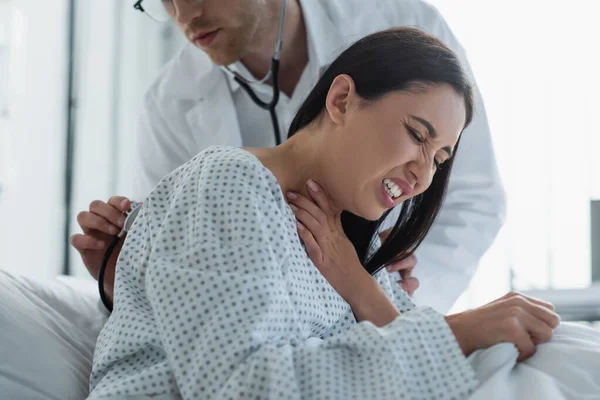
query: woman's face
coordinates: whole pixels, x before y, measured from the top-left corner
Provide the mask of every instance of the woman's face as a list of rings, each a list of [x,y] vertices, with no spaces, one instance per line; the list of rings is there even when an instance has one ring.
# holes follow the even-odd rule
[[[450,85],[424,86],[417,92],[392,92],[376,101],[364,102],[356,95],[352,78],[339,75],[331,86],[327,101],[327,111],[333,132],[328,132],[329,160],[324,171],[327,190],[339,207],[369,220],[378,220],[385,211],[412,197],[420,194],[428,188],[438,167],[451,157],[465,123],[466,114],[464,97],[458,94]]]

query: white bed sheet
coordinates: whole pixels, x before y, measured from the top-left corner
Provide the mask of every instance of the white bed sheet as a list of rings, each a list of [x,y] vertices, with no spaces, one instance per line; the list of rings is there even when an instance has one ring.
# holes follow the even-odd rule
[[[471,395],[470,400],[498,400],[502,399],[527,400],[537,399],[550,400],[591,400],[600,399],[600,332],[585,326],[571,323],[561,323],[555,331],[553,339],[549,342],[538,346],[536,354],[525,362],[517,363],[518,353],[514,345],[505,343],[474,353],[470,358],[480,384],[476,392]]]
[[[88,379],[96,338],[107,316],[98,299],[95,282],[65,277],[49,280],[38,280],[15,276],[0,270],[0,373],[0,399],[22,400],[80,400],[88,395]],[[600,400],[600,332],[581,325],[562,323],[557,329],[551,342],[538,346],[538,352],[524,363],[516,363],[518,354],[513,344],[502,344],[475,353],[469,358],[480,384],[470,400],[526,399],[569,400]],[[179,399],[177,395],[164,395],[152,399]]]

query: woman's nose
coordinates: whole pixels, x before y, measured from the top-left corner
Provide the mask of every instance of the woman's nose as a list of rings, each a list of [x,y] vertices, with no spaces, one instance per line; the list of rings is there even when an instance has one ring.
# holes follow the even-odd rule
[[[429,150],[428,148],[426,151],[422,151],[418,158],[413,164],[410,170],[413,175],[417,177],[417,181],[420,186],[428,186],[432,179],[435,172],[434,163],[435,152]]]

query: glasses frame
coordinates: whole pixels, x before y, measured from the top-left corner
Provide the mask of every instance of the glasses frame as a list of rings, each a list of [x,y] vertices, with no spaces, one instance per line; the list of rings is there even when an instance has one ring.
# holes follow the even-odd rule
[[[144,0],[138,0],[134,3],[133,8],[136,10],[138,10],[143,13],[151,19],[156,22],[163,23],[168,21],[168,18],[164,20],[158,19],[154,17],[144,9],[142,5],[143,1]]]

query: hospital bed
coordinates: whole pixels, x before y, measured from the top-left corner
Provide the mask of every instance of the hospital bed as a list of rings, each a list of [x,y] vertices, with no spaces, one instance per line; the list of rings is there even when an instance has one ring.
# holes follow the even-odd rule
[[[0,400],[81,400],[86,398],[88,393],[88,385],[96,339],[108,316],[99,301],[96,282],[66,277],[39,280],[13,275],[0,269]]]
[[[96,339],[108,316],[97,295],[96,282],[65,277],[48,280],[38,280],[14,276],[0,269],[0,400],[84,400],[88,393],[88,382]],[[525,363],[515,366],[517,352],[513,345],[505,343],[475,353],[469,358],[481,384],[469,400],[532,399],[567,400],[583,398],[600,400],[600,368],[586,368],[586,365],[600,365],[600,348],[597,330],[582,331],[574,325],[565,324],[557,331],[551,344],[541,345],[537,354]],[[578,292],[562,291],[530,292],[555,303],[564,318],[584,319],[597,318],[600,306],[599,287],[595,286],[586,291]],[[565,383],[569,385],[571,396],[564,396],[559,393]],[[580,305],[585,312],[580,314]]]

